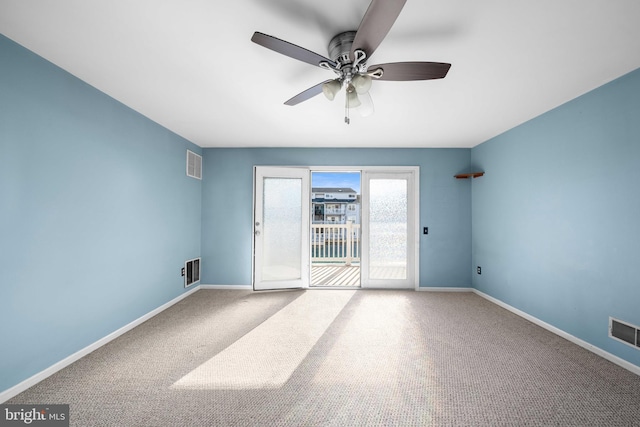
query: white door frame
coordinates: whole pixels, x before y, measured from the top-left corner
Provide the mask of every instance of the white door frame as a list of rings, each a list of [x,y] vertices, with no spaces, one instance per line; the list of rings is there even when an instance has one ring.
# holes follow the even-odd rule
[[[419,244],[420,240],[419,227],[419,167],[386,167],[384,168],[374,168],[363,170],[362,183],[362,238],[361,271],[361,287],[368,288],[419,289]],[[370,208],[369,179],[387,179],[406,179],[407,183],[408,208],[407,217],[407,264],[406,279],[373,279],[369,277],[370,257]]]
[[[413,178],[409,186],[408,191],[410,199],[410,211],[413,215],[413,224],[410,225],[409,234],[409,238],[413,244],[412,258],[413,264],[412,273],[413,286],[415,290],[419,290],[420,242],[420,190],[419,186],[420,178],[420,170],[419,166],[357,166],[254,166],[253,170],[254,174],[253,185],[254,183],[253,212],[253,217],[252,230],[255,231],[254,227],[256,220],[255,216],[256,208],[255,204],[256,198],[256,168],[270,167],[277,168],[303,169],[307,171],[309,175],[308,195],[307,214],[307,221],[310,220],[310,190],[311,186],[310,177],[311,172],[315,171],[319,172],[360,171],[363,175],[365,172],[378,173],[389,173],[393,172],[410,173]],[[306,283],[302,287],[307,288],[310,281],[310,243],[309,239],[310,229],[309,221],[307,227],[308,231],[303,233],[307,249],[306,264],[307,278]],[[252,237],[252,283],[255,283],[255,239]],[[363,266],[361,260],[361,273]],[[362,218],[363,225],[364,227],[364,218]]]

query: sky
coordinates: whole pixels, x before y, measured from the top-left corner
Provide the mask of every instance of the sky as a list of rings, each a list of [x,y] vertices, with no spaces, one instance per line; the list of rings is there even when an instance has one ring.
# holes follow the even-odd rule
[[[360,195],[360,172],[312,172],[312,187],[342,187],[354,189]]]

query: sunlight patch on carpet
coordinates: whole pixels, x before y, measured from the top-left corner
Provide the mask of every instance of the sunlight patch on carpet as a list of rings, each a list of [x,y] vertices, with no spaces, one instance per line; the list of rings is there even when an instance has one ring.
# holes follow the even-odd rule
[[[407,299],[404,295],[383,294],[378,298],[373,296],[360,301],[352,316],[344,323],[342,332],[324,359],[313,380],[317,384],[345,385],[360,384],[367,384],[372,387],[393,388],[407,360],[407,354],[400,353],[400,349],[412,348],[414,338],[405,331],[415,321],[408,316],[410,312]],[[425,363],[425,361],[416,359],[415,363]]]
[[[183,377],[171,386],[172,389],[261,389],[278,388],[284,385],[320,338],[353,296],[356,291],[342,290],[324,290],[322,291],[308,291],[227,348]]]

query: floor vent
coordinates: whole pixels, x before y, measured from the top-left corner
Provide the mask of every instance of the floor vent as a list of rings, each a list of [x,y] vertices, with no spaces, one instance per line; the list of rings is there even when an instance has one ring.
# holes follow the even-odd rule
[[[185,262],[185,287],[188,287],[200,280],[200,257],[195,259],[191,260]]]
[[[630,324],[610,317],[609,328],[609,336],[622,342],[640,349],[640,327],[635,326]]]
[[[199,155],[187,149],[187,159],[186,170],[187,176],[192,177],[198,179],[202,179],[202,157]]]

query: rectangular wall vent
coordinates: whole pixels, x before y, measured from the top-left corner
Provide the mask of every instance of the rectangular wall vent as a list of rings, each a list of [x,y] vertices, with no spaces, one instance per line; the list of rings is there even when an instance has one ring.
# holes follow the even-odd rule
[[[185,287],[188,287],[200,280],[200,257],[195,259],[189,260],[185,262]]]
[[[640,327],[615,319],[610,317],[609,328],[609,336],[620,341],[640,349]]]
[[[186,170],[187,176],[192,177],[198,179],[202,179],[202,157],[199,155],[187,149],[187,157]]]

